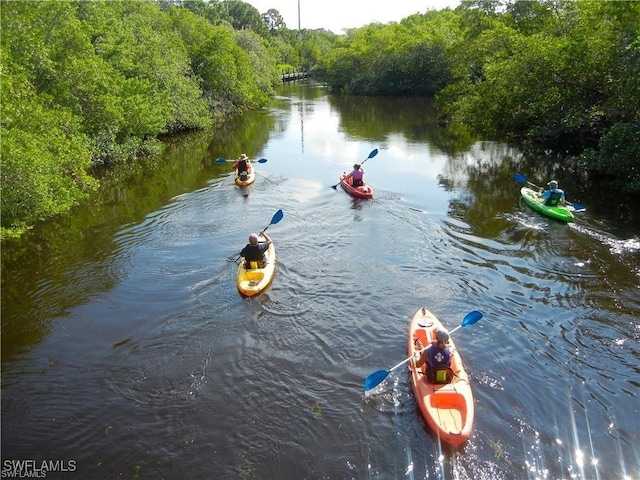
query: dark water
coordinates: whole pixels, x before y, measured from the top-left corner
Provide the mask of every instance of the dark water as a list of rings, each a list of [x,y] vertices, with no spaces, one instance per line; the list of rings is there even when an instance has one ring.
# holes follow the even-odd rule
[[[439,129],[428,101],[330,98],[320,85],[286,85],[271,108],[240,116],[208,132],[172,139],[165,156],[105,174],[103,192],[70,215],[37,228],[21,241],[2,244],[2,473],[7,478],[22,460],[23,475],[48,462],[48,478],[203,479],[637,479],[640,474],[640,324],[640,245],[638,225],[627,225],[588,208],[568,226],[543,218],[518,201],[519,186],[510,178],[516,171],[541,184],[553,171],[530,165],[514,148]],[[406,371],[393,371],[379,393],[364,398],[363,379],[404,359],[409,318],[424,305],[452,329],[470,309],[483,311],[484,319],[453,334],[472,381],[477,416],[469,443],[459,452],[441,451],[416,408]],[[278,254],[277,276],[269,290],[256,298],[242,300],[235,287],[236,258],[249,233],[265,227],[279,208],[285,219],[268,228]],[[363,161],[374,147],[380,154],[364,163],[366,178],[376,191],[373,201],[359,201],[329,187],[356,161]],[[234,185],[229,166],[214,164],[217,157],[233,158],[242,153],[269,160],[256,166],[258,180],[244,191]]]

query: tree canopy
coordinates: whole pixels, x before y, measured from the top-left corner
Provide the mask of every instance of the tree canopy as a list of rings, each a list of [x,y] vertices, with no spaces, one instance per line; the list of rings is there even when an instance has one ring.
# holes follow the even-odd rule
[[[236,0],[222,4],[187,1],[184,9],[171,2],[134,1],[41,1],[23,2],[2,0],[1,5],[2,37],[2,145],[1,200],[3,233],[25,227],[42,218],[64,212],[96,186],[98,182],[88,174],[92,166],[130,159],[159,148],[158,136],[181,131],[204,128],[217,116],[240,109],[259,108],[267,102],[277,82],[275,53],[256,31],[268,32],[258,12],[247,4]],[[243,30],[235,30],[229,24],[242,22]]]
[[[327,83],[335,91],[350,95],[434,96],[444,121],[460,123],[482,135],[497,135],[575,155],[575,164],[624,191],[640,192],[640,158],[636,147],[640,133],[640,2],[581,0],[463,0],[458,8],[411,15],[400,22],[374,23],[339,36],[325,30],[290,30],[275,8],[261,13],[243,0],[109,0],[55,2],[44,0],[27,2],[0,0],[2,25],[1,184],[2,232],[21,229],[47,216],[63,213],[98,185],[89,172],[96,165],[132,159],[160,148],[159,136],[208,126],[212,120],[237,110],[261,108],[273,94],[279,73],[304,69]]]

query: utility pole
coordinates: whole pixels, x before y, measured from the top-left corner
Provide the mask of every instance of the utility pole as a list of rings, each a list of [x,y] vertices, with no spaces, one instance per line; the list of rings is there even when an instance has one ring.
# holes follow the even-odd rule
[[[298,0],[298,27],[299,33],[298,38],[299,36],[299,41],[301,44],[301,30],[300,13],[300,0]]]

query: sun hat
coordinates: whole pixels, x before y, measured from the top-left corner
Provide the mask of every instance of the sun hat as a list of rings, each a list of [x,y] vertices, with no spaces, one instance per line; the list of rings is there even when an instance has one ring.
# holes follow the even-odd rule
[[[436,337],[438,341],[439,342],[443,343],[447,343],[449,340],[449,334],[446,329],[442,327],[438,327],[436,330]]]
[[[554,180],[552,180],[546,185],[553,189],[558,187],[558,182]]]
[[[253,245],[257,244],[258,242],[258,235],[255,233],[251,233],[249,237],[249,243]]]
[[[245,160],[249,158],[245,155],[247,154],[242,153],[244,154],[241,154],[240,158],[241,160]]]

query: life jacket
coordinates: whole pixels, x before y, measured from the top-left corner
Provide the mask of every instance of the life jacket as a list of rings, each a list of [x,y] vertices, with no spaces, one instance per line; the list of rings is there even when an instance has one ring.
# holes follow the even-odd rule
[[[363,185],[363,176],[364,174],[362,170],[354,170],[351,174],[352,182],[352,186],[355,187]]]
[[[428,365],[431,367],[450,366],[451,360],[451,352],[449,347],[447,346],[442,350],[435,345],[431,345],[428,349]]]
[[[545,206],[553,206],[553,207],[557,206],[559,202],[562,197],[562,193],[556,190],[552,190],[554,191],[551,191],[549,197],[545,199],[547,200],[545,202]]]

